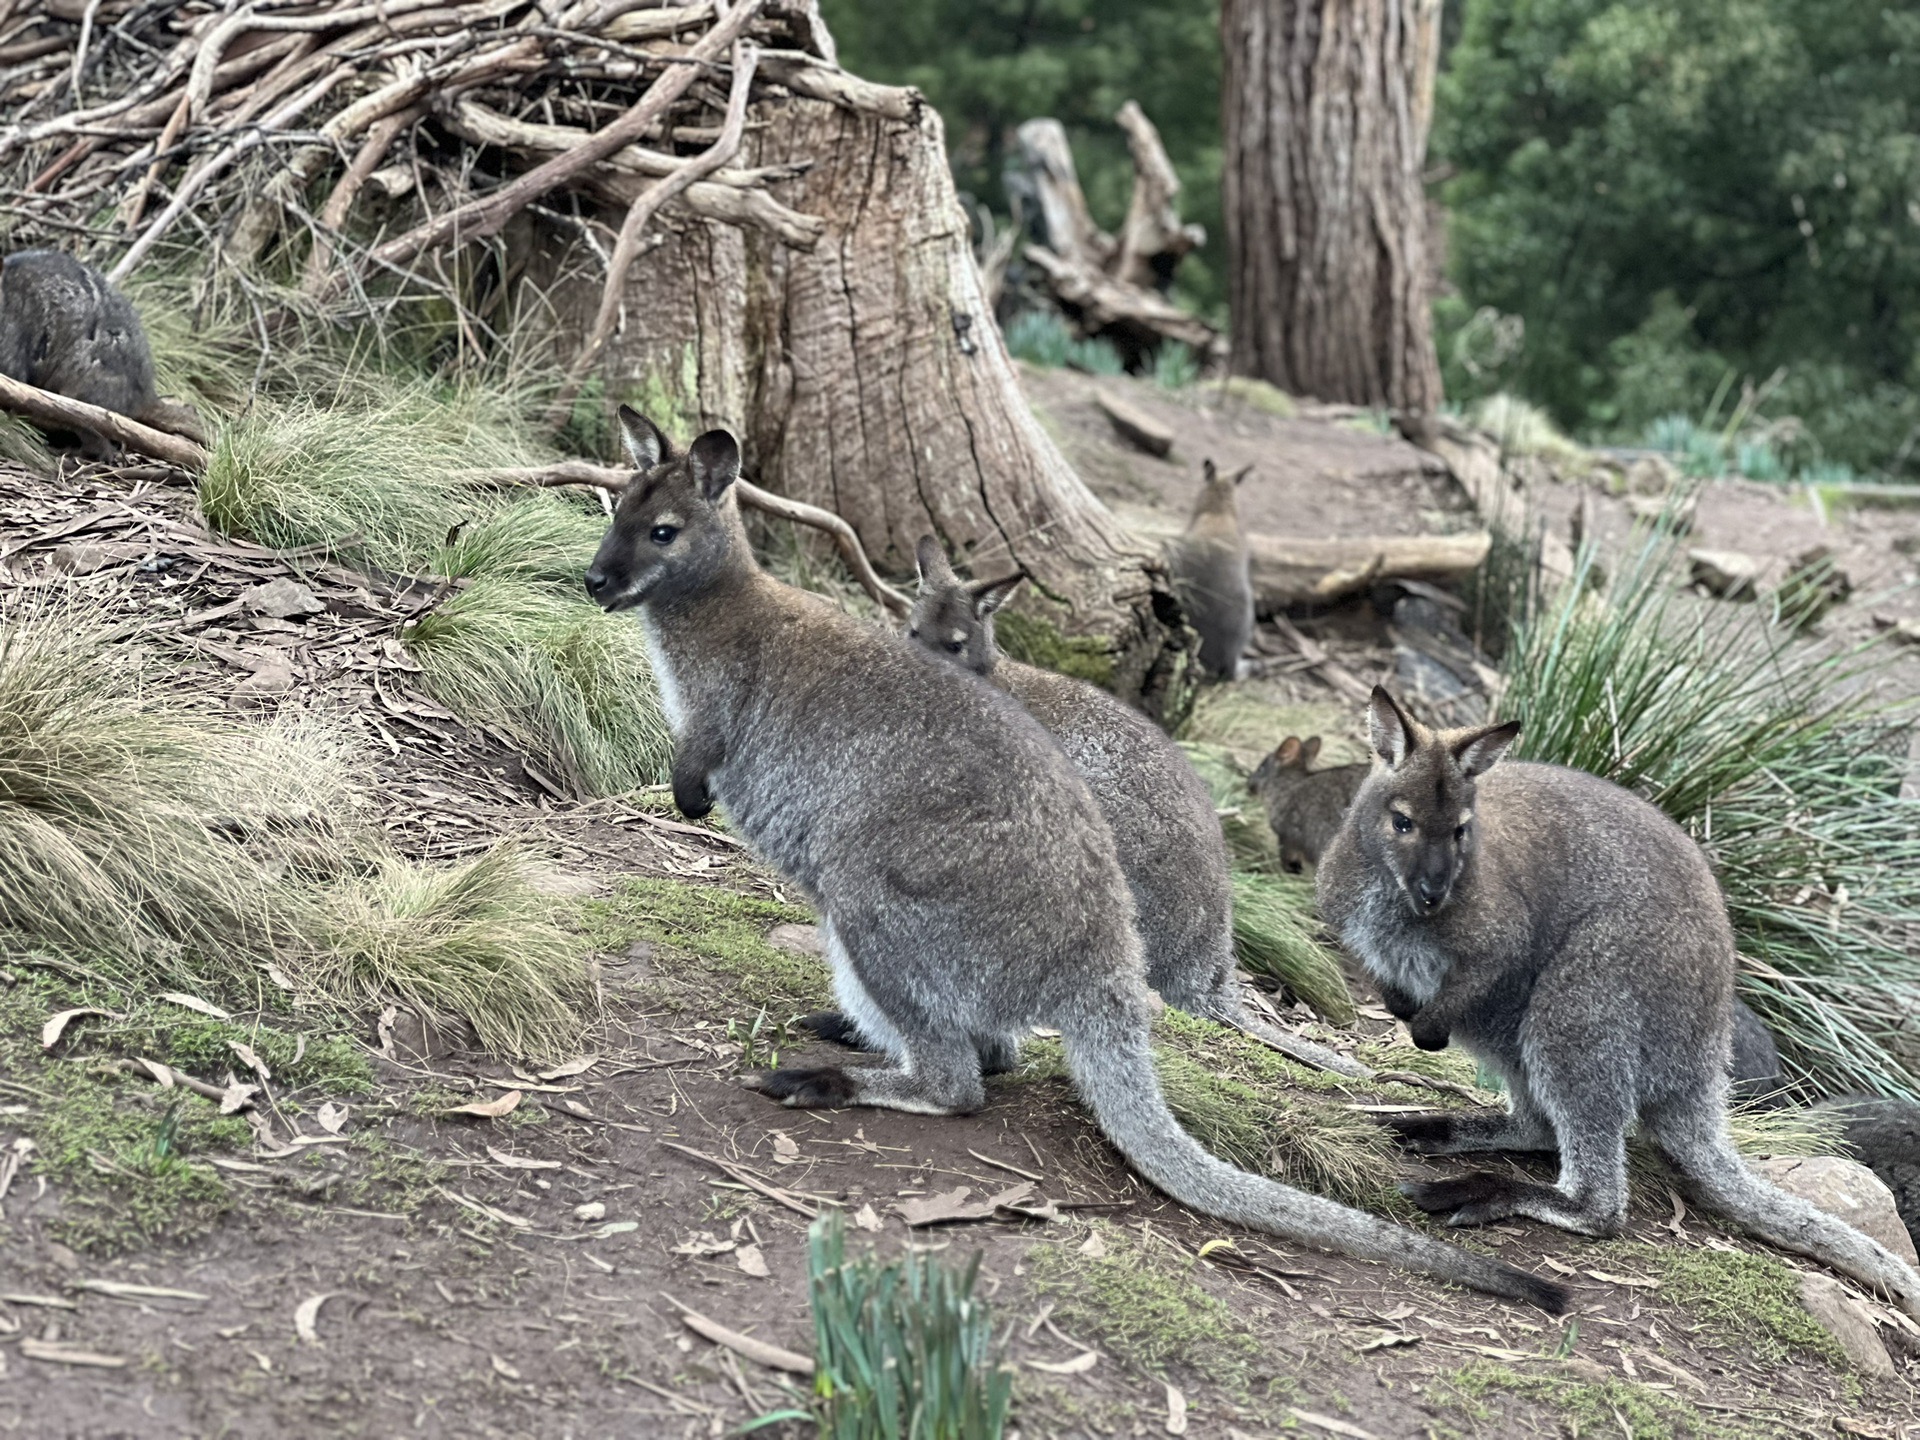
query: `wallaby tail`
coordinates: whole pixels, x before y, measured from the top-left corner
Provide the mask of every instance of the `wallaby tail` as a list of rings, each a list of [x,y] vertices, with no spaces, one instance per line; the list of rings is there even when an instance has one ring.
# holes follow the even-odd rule
[[[1393,1264],[1558,1313],[1568,1307],[1569,1294],[1558,1284],[1351,1208],[1236,1169],[1207,1152],[1179,1126],[1160,1092],[1145,1031],[1114,1013],[1084,1015],[1061,1025],[1068,1063],[1079,1090],[1106,1135],[1141,1175],[1173,1198],[1202,1213],[1326,1251]]]
[[[1206,1017],[1234,1027],[1278,1052],[1306,1066],[1351,1078],[1368,1079],[1376,1073],[1371,1067],[1324,1046],[1288,1032],[1256,1016],[1237,995],[1233,993],[1210,1009]]]
[[[1891,1299],[1907,1315],[1920,1320],[1920,1274],[1878,1242],[1810,1203],[1776,1188],[1751,1170],[1730,1141],[1720,1107],[1702,1107],[1689,1113],[1663,1117],[1651,1128],[1651,1138],[1704,1205],[1731,1220],[1756,1237],[1787,1250],[1814,1258]]]

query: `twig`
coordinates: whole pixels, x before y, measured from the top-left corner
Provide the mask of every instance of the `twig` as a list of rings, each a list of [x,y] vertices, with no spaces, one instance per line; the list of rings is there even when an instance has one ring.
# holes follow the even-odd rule
[[[660,1144],[715,1166],[740,1184],[810,1219],[819,1218],[820,1208],[802,1200],[793,1193],[767,1183],[745,1168],[716,1156],[664,1139]]]
[[[95,433],[125,448],[135,450],[196,474],[205,469],[209,456],[202,447],[109,410],[50,392],[0,375],[0,408],[23,415],[37,423],[57,428]]]
[[[76,108],[81,104],[81,84],[94,24],[101,0],[89,0],[83,13],[70,76],[70,88]]]
[[[665,1291],[660,1293],[678,1311],[682,1321],[686,1326],[714,1343],[766,1367],[803,1375],[812,1375],[815,1369],[814,1361],[810,1358],[732,1330],[691,1309]]]

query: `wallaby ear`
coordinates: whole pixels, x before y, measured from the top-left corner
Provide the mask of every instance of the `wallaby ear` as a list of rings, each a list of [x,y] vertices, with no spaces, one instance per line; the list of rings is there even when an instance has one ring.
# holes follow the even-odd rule
[[[1217,476],[1217,468],[1214,461],[1210,458],[1204,458],[1203,463],[1203,483],[1209,486],[1213,484]]]
[[[1322,738],[1316,735],[1307,739],[1303,744],[1301,754],[1301,762],[1303,766],[1311,764],[1317,757],[1320,751],[1322,743]]]
[[[938,540],[933,535],[925,535],[917,542],[915,555],[920,592],[925,593],[930,589],[954,585],[958,578]]]
[[[1237,487],[1251,474],[1254,468],[1251,463],[1242,467],[1231,476],[1233,484]]]
[[[1371,694],[1369,708],[1369,731],[1372,748],[1390,768],[1398,768],[1415,747],[1416,739],[1411,722],[1383,686],[1375,686]]]
[[[714,430],[702,435],[691,444],[688,456],[690,469],[703,497],[710,502],[718,501],[725,491],[739,476],[741,459],[737,441],[728,431]]]
[[[1472,779],[1484,773],[1498,761],[1520,734],[1521,726],[1517,720],[1472,731],[1452,743],[1452,753],[1467,778]]]
[[[977,582],[967,587],[975,617],[983,619],[998,610],[1011,596],[1026,577],[1023,572],[1002,579]]]
[[[663,433],[645,416],[623,403],[618,408],[617,417],[621,428],[624,447],[632,464],[639,470],[645,472],[653,470],[671,458],[671,445]]]
[[[1288,736],[1277,748],[1272,758],[1278,768],[1290,768],[1300,760],[1301,743],[1298,737]]]

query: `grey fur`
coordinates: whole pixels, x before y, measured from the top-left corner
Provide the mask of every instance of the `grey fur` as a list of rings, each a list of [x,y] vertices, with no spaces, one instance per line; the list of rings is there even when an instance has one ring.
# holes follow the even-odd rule
[[[1415,1044],[1434,1050],[1456,1040],[1505,1081],[1508,1110],[1396,1117],[1389,1123],[1411,1147],[1432,1155],[1503,1149],[1559,1152],[1561,1177],[1555,1187],[1483,1173],[1406,1188],[1414,1202],[1463,1226],[1520,1214],[1596,1236],[1617,1233],[1627,1212],[1625,1132],[1636,1121],[1699,1201],[1774,1244],[1806,1254],[1890,1295],[1909,1313],[1920,1316],[1920,1275],[1859,1231],[1763,1181],[1743,1163],[1727,1135],[1726,1114],[1735,953],[1725,905],[1707,862],[1692,840],[1653,806],[1596,777],[1546,764],[1495,763],[1519,730],[1515,724],[1433,733],[1409,720],[1383,689],[1375,689],[1369,717],[1378,764],[1322,861],[1316,882],[1323,916],[1382,986],[1387,1007],[1407,1019]]]
[[[1785,1082],[1777,1048],[1772,1036],[1758,1016],[1743,1002],[1735,998],[1731,1030],[1731,1097],[1737,1103],[1747,1105],[1767,1105],[1780,1103]]]
[[[1910,1100],[1853,1094],[1822,1103],[1813,1112],[1833,1114],[1843,1122],[1846,1145],[1892,1192],[1898,1216],[1920,1246],[1920,1105]]]
[[[1249,779],[1248,789],[1261,800],[1279,845],[1283,869],[1299,874],[1309,865],[1316,865],[1339,829],[1347,808],[1371,769],[1364,763],[1314,770],[1308,768],[1320,751],[1319,735],[1303,741],[1290,735],[1273,753],[1264,758]]]
[[[872,1105],[928,1114],[966,1113],[983,1105],[982,1059],[1004,1059],[1022,1034],[1040,1023],[1059,1028],[1078,1089],[1106,1134],[1144,1177],[1195,1209],[1311,1245],[1415,1268],[1555,1309],[1567,1296],[1552,1283],[1373,1217],[1236,1170],[1206,1152],[1176,1125],[1156,1085],[1148,1041],[1150,1010],[1130,897],[1098,806],[1057,745],[1008,695],[763,573],[754,562],[728,491],[740,461],[732,436],[710,431],[677,458],[655,426],[623,407],[621,417],[637,467],[586,578],[589,590],[608,610],[638,609],[677,742],[673,791],[692,814],[722,801],[734,828],[815,902],[844,1011],[890,1053],[882,1065],[777,1070],[759,1078],[760,1089],[794,1106]]]
[[[60,252],[28,249],[8,256],[0,266],[0,374],[73,399],[93,404],[136,419],[148,413],[156,403],[153,365],[145,331],[132,305],[96,269]]]
[[[1204,462],[1204,484],[1184,534],[1168,543],[1167,552],[1174,583],[1188,617],[1201,638],[1200,658],[1203,668],[1216,679],[1231,680],[1239,676],[1255,623],[1248,543],[1237,510],[1237,486],[1252,469],[1245,467],[1231,476],[1221,476],[1211,459]]]
[[[1235,978],[1231,883],[1224,839],[1208,788],[1176,744],[1146,717],[1093,685],[1006,658],[997,648],[993,617],[1024,577],[966,583],[957,576],[938,542],[928,535],[918,544],[919,594],[909,620],[908,636],[928,652],[945,657],[1010,694],[1056,739],[1090,788],[1114,837],[1117,856],[1131,892],[1150,985],[1173,1007],[1234,1026],[1308,1065],[1360,1078],[1372,1072],[1338,1053],[1269,1025],[1248,1011]]]

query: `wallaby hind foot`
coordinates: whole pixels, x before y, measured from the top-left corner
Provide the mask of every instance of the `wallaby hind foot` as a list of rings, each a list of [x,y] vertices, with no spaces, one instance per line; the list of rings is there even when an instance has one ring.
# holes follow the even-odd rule
[[[805,1015],[797,1023],[821,1040],[864,1053],[885,1053],[885,1047],[873,1044],[847,1016],[836,1010]],[[1009,1034],[975,1037],[975,1046],[982,1072],[988,1075],[1008,1073],[1018,1064],[1019,1039]]]

